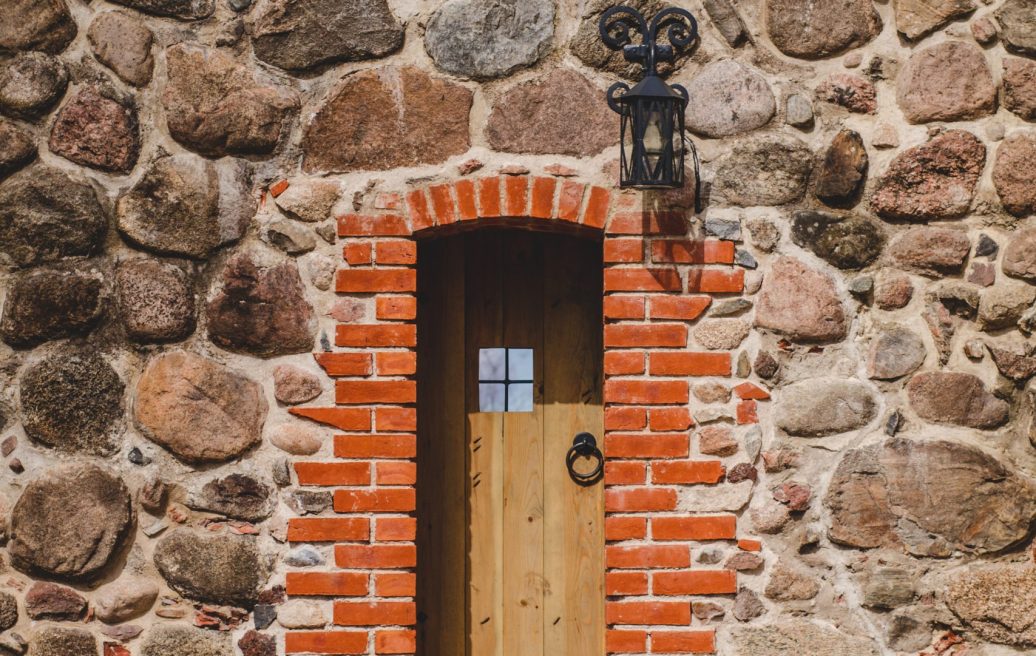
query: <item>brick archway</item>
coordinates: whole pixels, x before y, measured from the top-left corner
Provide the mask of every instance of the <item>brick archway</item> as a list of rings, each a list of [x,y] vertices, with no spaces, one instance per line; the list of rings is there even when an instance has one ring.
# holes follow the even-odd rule
[[[719,457],[705,454],[693,436],[692,384],[715,380],[732,393],[729,425],[720,423],[719,431],[757,423],[757,403],[769,396],[753,383],[734,381],[734,352],[691,347],[690,326],[707,312],[714,295],[738,295],[744,290],[744,270],[734,267],[735,245],[730,241],[693,239],[688,213],[676,206],[644,208],[644,197],[557,176],[489,175],[378,193],[365,211],[338,217],[344,264],[337,274],[335,291],[369,305],[368,320],[337,325],[332,350],[314,356],[336,384],[336,406],[292,408],[292,414],[337,428],[332,459],[301,459],[293,464],[298,486],[334,489],[333,515],[290,519],[288,537],[290,543],[332,545],[333,561],[313,569],[294,569],[285,576],[288,596],[309,597],[333,607],[332,628],[288,632],[286,653],[359,654],[413,654],[416,648],[416,430],[418,421],[416,367],[418,340],[416,324],[417,239],[471,226],[511,223],[530,228],[591,231],[604,239],[604,325],[606,494],[607,640],[609,653],[713,653],[715,625],[706,625],[692,613],[693,604],[711,595],[730,595],[738,589],[735,569],[691,564],[696,546],[720,540],[748,551],[760,550],[759,542],[738,534],[736,515],[724,512],[695,513],[694,490],[722,483],[727,472]]]

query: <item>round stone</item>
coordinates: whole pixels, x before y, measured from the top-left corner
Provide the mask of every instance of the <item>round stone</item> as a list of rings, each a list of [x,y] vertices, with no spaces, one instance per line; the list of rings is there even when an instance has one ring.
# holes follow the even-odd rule
[[[154,62],[151,50],[155,36],[139,18],[120,11],[111,11],[99,14],[92,20],[87,34],[94,56],[103,64],[111,69],[121,79],[127,83],[139,87],[145,86],[151,81]]]
[[[124,385],[114,370],[93,350],[71,351],[56,351],[28,368],[22,377],[20,389],[20,400],[23,424],[26,434],[35,442],[64,451],[105,456],[115,453],[120,447],[120,431],[123,406]]]
[[[250,607],[254,605],[268,574],[254,537],[225,534],[197,533],[185,528],[179,528],[162,538],[155,547],[154,563],[172,589],[191,599],[206,602]]]
[[[120,317],[127,334],[134,341],[146,343],[174,341],[187,337],[195,329],[194,295],[188,275],[179,266],[150,259],[133,259],[120,264],[116,277],[116,295]]]
[[[103,280],[97,275],[59,270],[35,270],[16,277],[11,281],[0,324],[0,336],[6,343],[19,348],[31,347],[49,340],[89,333],[102,315],[104,306]]]
[[[798,382],[787,386],[781,390],[777,407],[776,424],[790,435],[808,437],[822,437],[858,429],[870,423],[877,416],[877,401],[870,387],[857,381],[832,378],[818,378]]]
[[[141,616],[148,612],[154,604],[159,593],[159,587],[152,581],[144,577],[124,576],[100,589],[93,597],[93,606],[94,612],[98,619],[107,624],[118,624]]]
[[[906,387],[911,406],[922,419],[936,423],[962,426],[979,429],[994,429],[1004,424],[1009,419],[1009,407],[1007,403],[990,393],[979,378],[973,374],[958,372],[933,371],[916,374]]]
[[[994,14],[1001,27],[1001,38],[1008,49],[1013,51],[1031,56],[1036,56],[1036,31],[1033,27],[1036,22],[1036,0],[1006,0]]]
[[[953,579],[946,591],[946,597],[949,608],[982,638],[991,642],[1022,647],[1036,647],[1036,627],[1032,623],[1031,610],[1036,603],[1036,570],[1028,563],[990,565],[971,568]]]
[[[834,342],[844,338],[848,328],[847,318],[838,291],[830,277],[809,268],[799,260],[789,257],[782,257],[774,263],[764,282],[756,308],[755,325],[801,342]]]
[[[431,15],[425,34],[425,47],[438,67],[451,74],[478,79],[488,79],[506,76],[519,69],[533,65],[549,52],[554,33],[555,13],[555,0],[449,0]]]
[[[971,243],[966,232],[953,229],[929,227],[919,227],[909,229],[899,234],[889,246],[888,257],[900,268],[931,276],[939,276],[958,272],[963,269],[971,248]]]
[[[867,361],[868,374],[871,379],[894,380],[914,372],[923,364],[927,354],[923,341],[914,333],[908,329],[897,325],[889,325],[881,328],[879,334],[871,343]]]
[[[133,168],[139,153],[139,145],[137,118],[135,109],[103,95],[95,87],[87,87],[79,92],[60,109],[53,126],[48,146],[52,152],[78,164],[111,172],[127,173]]]
[[[921,49],[913,55],[897,80],[897,98],[900,106],[908,120],[913,123],[975,119],[995,112],[997,100],[997,87],[982,49],[973,43],[961,41],[948,41]]]
[[[76,23],[65,0],[6,0],[4,4],[4,20],[0,25],[0,50],[28,50],[41,51],[56,54],[64,50],[77,34]]]
[[[880,33],[883,24],[871,0],[827,0],[820,2],[813,0],[765,0],[765,22],[771,39],[780,51],[790,56],[808,59],[817,59],[839,54],[849,49],[864,45]]]
[[[1036,213],[1036,132],[1028,131],[1013,135],[1005,140],[997,149],[992,178],[1005,210],[1016,216],[1022,217]]]
[[[274,386],[275,398],[282,403],[295,405],[309,401],[320,395],[322,391],[322,387],[319,376],[298,367],[287,365],[280,365],[274,369]]]
[[[690,100],[686,112],[686,127],[693,132],[714,138],[731,136],[760,128],[768,123],[776,111],[776,100],[768,83],[758,71],[730,58],[707,64],[687,85]]]
[[[70,579],[90,579],[101,573],[123,545],[133,521],[132,499],[122,480],[97,466],[86,464],[70,464],[50,468],[26,486],[11,513],[9,552],[15,566],[28,572]]]
[[[1036,62],[1027,59],[1013,58],[1005,58],[1003,64],[1004,105],[1008,110],[1028,121],[1036,121]]]
[[[5,592],[0,592],[0,632],[6,631],[11,628],[17,623],[19,615],[17,600],[13,595]]]
[[[312,455],[319,451],[323,443],[322,435],[318,430],[293,423],[289,423],[278,427],[272,431],[269,441],[280,449],[293,455]]]
[[[28,133],[21,129],[13,122],[0,118],[0,180],[22,168],[36,157],[37,150],[32,138]]]
[[[68,73],[60,60],[42,52],[27,52],[17,54],[0,69],[0,113],[19,118],[34,120],[40,117],[56,103],[65,92],[68,82]]]
[[[640,80],[643,68],[640,64],[628,62],[621,51],[613,51],[604,44],[600,36],[599,22],[604,12],[617,4],[612,0],[591,0],[583,4],[585,8],[578,29],[569,46],[572,52],[587,66],[632,80]],[[660,0],[626,0],[620,4],[634,9],[649,18],[668,6]],[[691,48],[677,53],[676,62],[663,62],[658,65],[659,73],[665,77],[681,66],[691,54]],[[638,43],[640,38],[639,32],[632,30],[631,35],[634,43]]]
[[[1004,252],[1001,266],[1005,274],[1014,277],[1029,281],[1036,281],[1036,229],[1029,228],[1016,231],[1012,235]]]

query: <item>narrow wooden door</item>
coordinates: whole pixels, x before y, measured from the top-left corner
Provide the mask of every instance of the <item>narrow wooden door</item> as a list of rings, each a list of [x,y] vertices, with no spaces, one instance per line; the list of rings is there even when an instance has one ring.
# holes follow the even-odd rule
[[[603,440],[601,272],[601,243],[568,236],[504,230],[485,230],[420,244],[419,255],[418,637],[421,656],[599,656],[604,653],[603,485],[578,486],[569,475],[565,458],[577,433],[588,432]]]

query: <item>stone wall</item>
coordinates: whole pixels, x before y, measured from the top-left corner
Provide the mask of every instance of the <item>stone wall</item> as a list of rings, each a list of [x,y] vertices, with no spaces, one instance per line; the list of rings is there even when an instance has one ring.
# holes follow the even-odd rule
[[[598,43],[596,21],[608,0],[7,0],[0,15],[0,473],[0,654],[138,656],[413,653],[414,342],[412,233],[445,224],[500,215],[582,223],[603,232],[606,258],[609,652],[621,654],[663,653],[999,656],[1036,649],[1036,575],[1030,550],[1036,506],[1036,435],[1030,379],[1036,372],[1036,127],[1036,3],[1031,0],[678,0],[702,20],[702,38],[666,72],[691,91],[688,126],[703,158],[704,212],[694,213],[691,193],[645,194],[615,191],[618,128],[602,90],[635,71]],[[630,0],[650,13],[667,3]]]

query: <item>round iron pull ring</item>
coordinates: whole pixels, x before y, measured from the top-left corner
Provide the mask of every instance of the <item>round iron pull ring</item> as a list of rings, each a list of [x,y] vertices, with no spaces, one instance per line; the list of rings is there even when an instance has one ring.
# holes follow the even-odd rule
[[[566,458],[566,465],[570,476],[574,482],[581,486],[587,487],[596,483],[603,477],[604,469],[604,455],[597,446],[596,438],[591,434],[586,432],[576,435],[573,441],[573,445],[568,452]],[[594,470],[588,473],[581,473],[575,469],[575,464],[579,458],[593,458],[597,461]]]

